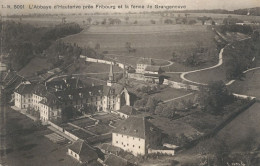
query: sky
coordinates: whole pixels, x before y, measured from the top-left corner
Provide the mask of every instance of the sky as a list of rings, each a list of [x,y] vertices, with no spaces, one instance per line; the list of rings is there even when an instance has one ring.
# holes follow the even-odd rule
[[[145,5],[145,11],[150,10],[146,8],[147,5],[177,5],[186,6],[186,10],[201,9],[222,9],[231,10],[243,8],[260,7],[260,0],[0,0],[0,13],[3,15],[10,13],[35,13],[40,12],[38,13],[60,12],[60,10],[55,10],[53,8],[54,5],[69,5],[67,4],[74,5],[94,5],[94,9],[96,4],[105,5],[117,5],[115,6],[122,5]],[[95,11],[102,12],[102,11],[107,12],[107,11],[118,12],[126,11],[126,9],[118,9],[114,10],[108,9],[96,9],[86,10],[86,8],[83,12],[91,12]],[[15,5],[25,5],[25,9],[6,9],[1,6],[3,5],[5,6],[10,4],[12,8],[14,4]],[[29,5],[33,5],[52,6],[52,9],[29,9]],[[61,10],[67,12],[75,12],[80,10]],[[138,12],[141,10],[134,9],[130,10],[134,12]],[[157,11],[153,7],[152,11],[153,10]],[[81,11],[82,12],[82,8]]]

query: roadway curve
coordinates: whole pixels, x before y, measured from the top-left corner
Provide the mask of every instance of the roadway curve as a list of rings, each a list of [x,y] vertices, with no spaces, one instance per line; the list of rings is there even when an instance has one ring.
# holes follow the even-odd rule
[[[208,85],[208,84],[196,82],[188,79],[184,77],[186,76],[186,75],[191,73],[203,71],[213,69],[218,67],[222,65],[223,63],[223,54],[224,50],[227,46],[231,45],[230,43],[228,44],[223,48],[221,50],[219,54],[219,60],[218,64],[215,65],[210,67],[196,70],[185,72],[179,72],[181,73],[180,78],[185,81],[191,83],[199,85],[206,85],[204,86]],[[256,68],[250,69],[246,71],[242,72],[245,73],[252,70],[257,69],[259,68],[257,66]],[[226,85],[230,85],[236,80],[232,80],[227,83],[226,84]],[[246,40],[251,38],[249,37],[244,39],[238,40],[241,41]],[[172,71],[171,73],[173,73]]]

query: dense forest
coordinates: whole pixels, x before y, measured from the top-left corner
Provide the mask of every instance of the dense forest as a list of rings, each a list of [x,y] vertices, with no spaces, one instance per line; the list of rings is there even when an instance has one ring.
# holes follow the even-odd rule
[[[43,53],[43,51],[47,49],[53,42],[59,38],[69,35],[73,34],[78,33],[82,30],[78,24],[73,23],[65,24],[61,24],[54,27],[44,27],[39,28],[32,25],[28,24],[17,23],[13,21],[6,21],[4,22],[0,22],[1,28],[2,26],[1,32],[2,44],[1,42],[2,50],[4,54],[9,54],[11,66],[14,70],[18,70],[25,66],[32,58]]]

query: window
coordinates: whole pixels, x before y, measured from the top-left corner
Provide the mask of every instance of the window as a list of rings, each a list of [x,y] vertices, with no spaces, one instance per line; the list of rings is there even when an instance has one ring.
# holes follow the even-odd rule
[[[134,141],[134,136],[133,139]]]
[[[118,134],[115,135],[118,136]]]
[[[135,147],[134,144],[133,147]]]
[[[126,145],[129,146],[129,144]]]
[[[123,146],[123,141],[122,144]]]
[[[115,142],[118,143],[118,141]]]
[[[140,145],[139,148],[140,150]]]
[[[123,135],[122,136],[123,138]]]

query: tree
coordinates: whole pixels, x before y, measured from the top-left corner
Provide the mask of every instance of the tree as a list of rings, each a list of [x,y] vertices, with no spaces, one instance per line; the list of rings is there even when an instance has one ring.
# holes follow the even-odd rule
[[[90,25],[92,22],[92,18],[90,17],[88,17],[87,20]]]
[[[227,164],[229,161],[230,163],[230,158],[229,156],[231,152],[231,150],[227,143],[224,141],[226,140],[214,139],[214,142],[212,142],[212,147],[211,151],[213,152],[214,158],[215,160],[214,161],[217,166],[223,166]]]
[[[185,14],[186,19],[190,14],[186,13]]]
[[[96,106],[91,104],[92,105],[89,105],[85,104],[81,110],[83,113],[90,114],[95,114],[93,113],[97,112],[97,107]]]
[[[125,45],[126,48],[129,53],[133,52],[137,51],[136,50],[132,48],[132,46],[130,42],[126,42]]]
[[[163,22],[166,24],[173,24],[173,20],[169,19],[167,19]]]
[[[209,83],[207,88],[201,88],[201,90],[199,96],[199,102],[202,107],[207,111],[214,114],[218,114],[222,113],[223,107],[228,104],[234,101],[234,98],[232,94],[228,91],[226,86],[223,81],[214,81],[216,82],[211,82]]]
[[[174,62],[177,56],[176,52],[173,52],[172,55],[171,61],[173,61]]]
[[[96,43],[95,48],[95,50],[99,50],[100,48],[100,44],[98,43]]]
[[[80,112],[71,105],[69,106],[68,106],[63,109],[62,110],[61,114],[62,120],[63,123],[68,121],[74,118],[82,115]]]
[[[153,97],[149,97],[147,102],[146,105],[147,109],[148,107],[149,112],[154,113],[157,105],[158,105],[159,101],[159,100]]]
[[[201,21],[202,25],[204,25],[206,21],[210,20],[211,18],[212,17],[202,16],[204,17],[200,17],[196,18],[200,21]]]
[[[253,42],[254,41],[258,41],[259,40],[259,36],[260,36],[258,31],[254,31],[252,35]]]
[[[126,16],[125,19],[125,20],[128,25],[129,17],[130,16]]]
[[[150,20],[151,24],[156,24],[156,21],[154,20]]]

